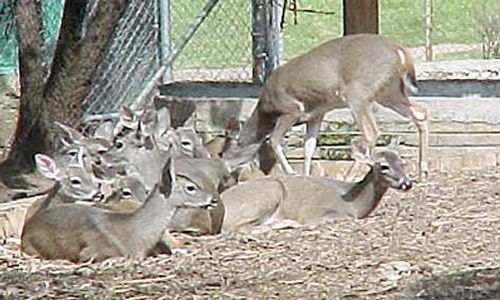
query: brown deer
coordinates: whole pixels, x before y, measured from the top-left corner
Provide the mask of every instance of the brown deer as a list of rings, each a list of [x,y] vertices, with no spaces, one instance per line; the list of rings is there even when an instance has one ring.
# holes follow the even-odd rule
[[[302,224],[316,224],[323,220],[333,218],[350,217],[358,219],[367,217],[378,205],[389,188],[401,190],[409,190],[413,185],[404,170],[403,163],[397,154],[390,150],[377,152],[371,157],[368,147],[365,143],[355,143],[352,155],[360,162],[368,165],[370,170],[361,181],[354,183],[338,181],[325,177],[301,176],[265,177],[248,181],[233,187],[222,193],[221,197],[226,209],[222,231],[231,231],[246,232],[294,226],[298,226]]]
[[[31,217],[26,223],[23,230],[21,248],[26,253],[50,259],[65,259],[73,261],[86,261],[91,259],[99,261],[115,256],[138,257],[146,256],[159,242],[176,208],[181,207],[212,207],[215,203],[212,194],[205,192],[187,178],[182,182],[175,182],[172,158],[168,158],[163,170],[160,183],[156,184],[143,205],[133,213],[116,213],[89,206],[74,204],[64,204],[41,210]]]
[[[28,208],[25,219],[28,219],[38,211],[52,206],[83,201],[101,201],[104,196],[100,189],[100,183],[95,179],[95,175],[84,168],[81,164],[76,161],[65,166],[61,167],[49,156],[39,153],[34,156],[37,170],[42,175],[47,178],[55,181],[56,183],[43,198],[37,200]]]
[[[417,125],[420,138],[419,153],[419,176],[427,171],[428,122],[429,114],[426,109],[409,101],[407,92],[416,92],[416,79],[412,57],[407,50],[385,37],[371,34],[359,34],[345,36],[329,41],[290,61],[274,70],[264,85],[258,104],[243,128],[238,141],[240,147],[254,143],[268,135],[273,155],[267,151],[261,151],[261,167],[267,174],[277,159],[287,174],[294,174],[294,170],[287,161],[280,145],[280,140],[292,126],[304,123],[308,126],[305,137],[304,162],[304,175],[310,174],[312,156],[316,146],[318,134],[323,117],[330,110],[341,108],[350,108],[354,114],[357,125],[371,149],[375,146],[379,132],[372,113],[372,105],[374,101],[410,119]],[[263,163],[270,160],[270,164]]]

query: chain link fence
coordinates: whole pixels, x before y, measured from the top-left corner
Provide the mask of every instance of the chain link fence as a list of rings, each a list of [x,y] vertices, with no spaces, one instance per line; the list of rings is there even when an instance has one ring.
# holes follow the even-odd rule
[[[397,40],[406,46],[411,48],[417,59],[422,61],[441,60],[484,59],[499,58],[500,24],[500,2],[495,0],[476,1],[472,0],[460,0],[438,1],[434,0],[404,1],[387,0],[380,2],[380,32]]]
[[[449,0],[445,1],[431,0],[384,0],[379,2],[379,30],[381,34],[388,36],[411,49],[418,61],[478,59],[500,59],[500,1],[494,0],[477,1],[473,0]],[[283,30],[285,53],[286,61],[312,48],[329,39],[341,36],[343,32],[343,0],[288,0],[285,26]]]
[[[173,80],[178,81],[251,81],[252,52],[251,41],[252,43],[251,28],[252,24],[251,17],[251,0],[232,0],[230,1],[219,1],[187,45],[173,65]],[[193,0],[189,1],[171,0],[172,32],[172,41],[178,44],[180,35],[189,25],[206,4],[208,0]]]
[[[126,9],[115,30],[109,50],[98,70],[93,82],[91,91],[82,104],[87,114],[98,114],[117,111],[123,105],[129,105],[133,103],[151,80],[160,67],[159,52],[159,13],[157,1],[130,0]],[[89,4],[89,14],[93,11],[94,3]]]
[[[284,59],[288,60],[296,56],[306,52],[322,43],[334,38],[342,36],[343,32],[343,0],[302,0],[300,1],[288,0],[282,32],[284,45]]]

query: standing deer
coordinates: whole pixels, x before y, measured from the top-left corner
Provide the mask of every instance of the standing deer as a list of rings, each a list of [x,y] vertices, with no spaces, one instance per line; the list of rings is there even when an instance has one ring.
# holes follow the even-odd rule
[[[389,188],[404,190],[410,189],[412,184],[403,167],[403,163],[395,152],[388,150],[375,153],[373,157],[369,154],[368,146],[363,143],[356,143],[352,154],[358,162],[367,164],[370,168],[369,172],[360,182],[354,183],[338,181],[326,177],[300,176],[268,177],[251,180],[233,187],[222,193],[221,197],[226,209],[222,231],[230,231],[247,232],[257,229],[279,228],[307,224],[315,224],[326,219],[346,217],[352,217],[358,219],[367,217],[378,205]]]
[[[163,170],[160,183],[156,184],[143,205],[133,213],[116,213],[89,206],[74,204],[61,205],[42,210],[29,219],[23,229],[21,248],[26,253],[50,259],[65,259],[73,261],[85,261],[89,260],[100,261],[114,256],[137,257],[143,257],[150,253],[160,240],[176,208],[181,207],[212,207],[215,200],[211,194],[205,192],[187,178],[175,183],[172,158],[168,158]]]
[[[415,72],[412,58],[408,51],[385,37],[371,34],[359,34],[346,36],[329,41],[308,52],[289,61],[272,72],[263,88],[258,104],[243,128],[238,141],[240,147],[254,143],[268,135],[270,146],[274,153],[270,159],[271,153],[261,151],[261,162],[272,161],[269,165],[260,165],[267,174],[275,162],[274,154],[287,174],[295,173],[286,158],[279,141],[292,126],[304,123],[307,125],[304,154],[304,175],[310,175],[311,161],[316,145],[321,122],[328,111],[340,108],[350,108],[354,114],[357,125],[371,149],[375,146],[379,132],[372,113],[372,105],[374,101],[412,120],[418,127],[420,143],[419,148],[419,176],[427,171],[428,120],[430,115],[426,109],[409,101],[407,92],[417,92]]]

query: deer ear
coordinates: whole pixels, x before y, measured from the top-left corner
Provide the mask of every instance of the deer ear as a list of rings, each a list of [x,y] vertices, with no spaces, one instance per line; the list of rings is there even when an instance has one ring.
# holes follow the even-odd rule
[[[114,180],[113,175],[108,172],[102,168],[92,163],[91,166],[92,173],[93,175],[99,182],[112,183]]]
[[[388,149],[396,153],[399,153],[399,146],[401,143],[401,136],[399,136],[391,138],[391,140],[388,146]]]
[[[85,139],[84,135],[77,131],[77,130],[66,125],[56,121],[56,122],[53,123],[60,129],[62,134],[61,141],[65,146],[68,146],[72,144],[81,144],[83,143]]]
[[[368,146],[365,141],[359,140],[354,140],[352,141],[351,150],[351,154],[352,158],[359,162],[361,162],[369,165],[373,165],[375,163],[374,162],[370,154],[370,150]]]
[[[93,136],[94,138],[98,138],[106,140],[110,142],[113,140],[113,125],[111,121],[107,121],[107,122],[102,123],[96,130]]]
[[[50,179],[56,180],[60,180],[59,174],[59,170],[56,165],[56,164],[52,158],[48,156],[43,154],[37,153],[34,158],[35,158],[36,167],[39,172],[44,176]]]
[[[173,158],[170,156],[167,160],[164,166],[160,182],[160,191],[167,199],[172,193],[173,187],[175,184],[175,172],[174,167]]]
[[[135,118],[134,113],[129,107],[124,105],[125,106],[122,106],[120,113],[120,118],[125,121],[133,121]]]
[[[157,124],[156,133],[158,137],[165,133],[171,126],[171,118],[170,113],[167,107],[163,107],[158,110],[157,115]]]
[[[120,113],[120,117],[119,124],[120,124],[125,128],[136,130],[138,125],[138,121],[134,112],[127,106],[122,106]]]
[[[187,128],[192,128],[195,132],[196,130],[196,123],[198,120],[198,114],[195,112],[193,112],[190,117],[186,120],[182,126],[182,127]]]

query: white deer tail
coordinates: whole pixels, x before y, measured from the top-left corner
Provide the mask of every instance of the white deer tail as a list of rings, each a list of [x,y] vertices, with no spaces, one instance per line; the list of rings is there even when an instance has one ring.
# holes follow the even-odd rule
[[[402,64],[405,68],[405,71],[402,77],[403,87],[404,85],[404,90],[408,93],[413,94],[417,94],[418,90],[414,67],[413,60],[411,56],[408,52],[401,48],[400,47],[397,51],[400,58]]]
[[[403,81],[404,87],[407,92],[414,95],[418,93],[418,88],[415,81],[407,71],[405,71],[402,79]]]

